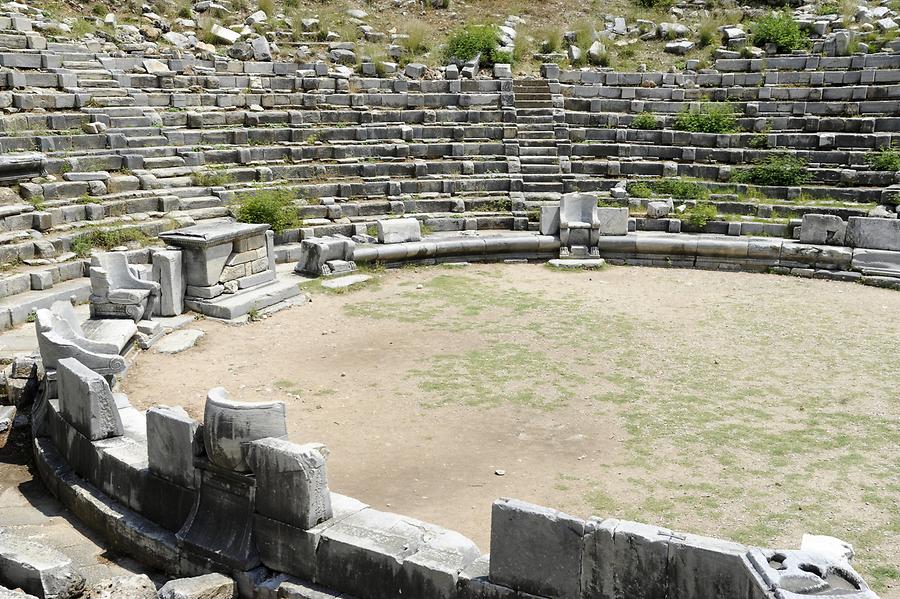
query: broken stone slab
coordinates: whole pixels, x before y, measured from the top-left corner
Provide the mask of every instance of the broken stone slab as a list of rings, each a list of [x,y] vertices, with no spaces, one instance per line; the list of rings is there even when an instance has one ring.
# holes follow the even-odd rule
[[[80,596],[84,589],[85,579],[75,568],[72,560],[57,550],[38,542],[20,537],[7,530],[0,529],[0,584],[14,588],[20,588],[30,594],[40,597],[52,597],[60,599],[66,599]]]
[[[214,24],[210,30],[210,32],[213,36],[226,43],[233,44],[239,40],[242,34],[217,24]]]
[[[282,439],[266,438],[251,442],[247,460],[256,478],[256,512],[270,518],[282,521],[303,530],[310,529],[333,516],[328,485],[324,446],[317,444],[298,445]]]
[[[284,402],[262,402],[256,403],[232,401],[224,388],[219,387],[209,390],[205,407],[203,432],[205,449],[210,460],[217,466],[238,472],[249,472],[250,468],[247,459],[251,442],[269,437],[286,438],[287,434]]]
[[[155,344],[155,351],[159,353],[170,354],[178,354],[191,348],[205,335],[204,331],[197,329],[182,329],[168,334],[161,340]]]
[[[676,41],[668,42],[664,47],[665,52],[678,55],[685,55],[693,49],[695,45],[692,41],[686,40]]]
[[[647,203],[647,218],[666,218],[672,209],[672,202],[668,201],[652,201]]]
[[[124,435],[124,428],[116,401],[105,378],[82,364],[76,358],[66,358],[59,361],[57,373],[59,401],[62,415],[75,429],[92,441]]]
[[[403,218],[399,219],[380,220],[376,221],[378,242],[384,244],[389,244],[411,242],[416,242],[421,240],[421,229],[419,221],[413,218]]]
[[[90,588],[84,595],[84,599],[121,599],[125,598],[132,599],[157,599],[156,587],[147,575],[142,575],[126,576],[101,580]]]
[[[877,599],[877,595],[871,591],[865,582],[846,560],[836,559],[834,555],[825,555],[798,550],[774,550],[751,548],[747,554],[749,562],[758,574],[765,589],[781,599],[801,599],[810,595],[849,597],[853,599]]]
[[[883,250],[854,249],[851,263],[851,267],[855,270],[859,271],[866,275],[882,275],[887,276],[900,277],[900,252],[895,252]]]
[[[428,575],[429,566],[425,558],[418,564],[414,561],[404,570],[405,560],[433,542],[442,543],[441,537],[449,531],[415,519],[367,508],[347,517],[322,532],[316,554],[316,581],[324,586],[357,596],[378,597],[451,597],[455,589],[455,577],[445,576],[452,567],[449,563]],[[445,537],[443,542],[449,554],[467,556],[460,562],[466,562],[477,550],[471,542],[460,536]],[[420,590],[424,588],[432,589],[424,595]],[[441,569],[445,575],[439,575]]]
[[[156,406],[146,411],[148,461],[151,472],[165,479],[188,488],[196,488],[197,484],[195,474],[194,458],[202,453],[202,440],[198,438],[199,423],[190,417],[182,407]]]
[[[10,154],[8,153],[0,156],[0,183],[5,184],[12,184],[31,179],[39,176],[43,174],[43,167],[45,160],[43,154],[34,152],[28,153]]]
[[[596,269],[600,269],[604,267],[606,263],[604,259],[598,258],[561,258],[559,259],[552,259],[548,261],[550,267],[562,269],[584,269],[589,270]]]
[[[404,559],[402,569],[403,582],[402,586],[403,596],[426,597],[433,599],[456,599],[457,584],[460,572],[473,564],[475,560],[481,557],[481,553],[473,541],[457,532],[433,527],[416,553]]]
[[[844,245],[847,224],[839,216],[820,214],[803,214],[800,236],[800,243],[807,243],[825,245]]]
[[[347,275],[332,279],[322,281],[322,287],[330,289],[343,289],[364,283],[372,279],[371,275],[360,274],[355,275]]]
[[[169,581],[159,590],[158,595],[159,599],[234,599],[237,595],[237,587],[234,580],[222,574],[213,573],[195,577],[178,579]]]
[[[494,502],[492,509],[491,528],[490,577],[491,582],[532,594],[557,597],[578,597],[580,592],[580,576],[582,564],[582,548],[585,531],[585,521],[555,510],[512,499],[501,498]]]
[[[186,288],[186,283],[183,275],[182,262],[182,251],[160,250],[152,253],[153,279],[160,283],[160,296],[154,311],[154,315],[163,316],[176,316],[184,313],[184,306],[183,302]]]
[[[24,593],[24,591],[7,589],[6,587],[0,586],[0,599],[39,599],[33,595]]]
[[[11,406],[0,406],[0,450],[5,446],[12,431],[14,422],[16,417],[17,410],[15,406],[9,405]]]

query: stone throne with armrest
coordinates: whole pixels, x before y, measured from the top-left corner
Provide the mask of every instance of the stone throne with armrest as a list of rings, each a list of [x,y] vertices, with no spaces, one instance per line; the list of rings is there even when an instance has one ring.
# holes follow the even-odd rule
[[[598,245],[599,239],[599,231],[601,224],[597,214],[597,200],[595,196],[589,194],[574,193],[563,195],[560,200],[560,217],[559,227],[561,248],[560,246],[560,257],[576,257],[595,256],[599,255]]]
[[[110,252],[93,256],[90,272],[91,287],[90,308],[91,318],[128,318],[137,323],[142,319],[150,319],[160,293],[160,283],[139,279],[128,265],[127,256],[124,252]]]

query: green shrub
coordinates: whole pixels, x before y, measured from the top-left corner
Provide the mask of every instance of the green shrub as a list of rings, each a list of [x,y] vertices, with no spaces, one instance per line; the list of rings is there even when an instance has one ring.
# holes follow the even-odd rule
[[[695,110],[687,108],[677,115],[674,125],[675,129],[692,132],[713,133],[733,133],[738,131],[737,117],[732,105],[726,102],[710,103],[701,105],[699,109]]]
[[[496,26],[490,25],[468,25],[450,34],[445,51],[445,56],[448,60],[453,59],[461,61],[466,61],[470,60],[480,53],[482,66],[491,66],[495,52],[499,44]]]
[[[297,210],[294,204],[294,196],[289,190],[260,190],[239,200],[236,215],[237,220],[244,223],[269,224],[274,231],[278,232],[295,226],[298,221]]]
[[[643,129],[647,130],[652,129],[659,129],[660,125],[657,118],[651,112],[645,111],[634,117],[631,123],[631,128],[636,129]]]
[[[732,176],[732,180],[739,183],[747,183],[755,185],[784,186],[800,185],[809,181],[810,175],[807,169],[807,162],[803,159],[784,152],[778,152],[769,155],[754,162],[753,166],[737,170]]]
[[[653,191],[647,183],[643,182],[631,182],[626,185],[626,189],[629,195],[636,198],[649,198],[653,196]]]
[[[91,13],[95,16],[103,18],[108,12],[106,6],[100,3],[91,5]]]
[[[779,52],[789,52],[809,46],[809,40],[807,36],[789,13],[774,12],[755,23],[752,27],[750,40],[753,45],[761,47],[771,43],[776,45]]]
[[[275,0],[258,0],[259,9],[263,11],[266,15],[270,17],[275,14]]]
[[[873,170],[880,171],[900,171],[900,152],[894,146],[887,148],[883,148],[879,150],[867,153],[865,160],[871,166]]]
[[[717,209],[715,205],[707,203],[699,203],[693,207],[687,209],[682,215],[682,220],[686,221],[695,227],[702,228],[709,222],[715,218],[717,214]]]
[[[96,229],[78,236],[71,242],[71,250],[80,258],[87,257],[93,248],[98,248],[106,250],[134,241],[144,244],[152,239],[138,228],[119,228],[117,229]]]

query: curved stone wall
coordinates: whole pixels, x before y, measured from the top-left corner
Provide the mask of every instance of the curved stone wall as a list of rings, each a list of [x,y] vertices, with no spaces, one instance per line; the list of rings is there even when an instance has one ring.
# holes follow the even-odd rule
[[[773,551],[611,518],[584,519],[511,499],[498,499],[493,505],[490,555],[460,534],[429,523],[374,509],[359,501],[328,490],[326,448],[319,444],[300,445],[284,440],[285,416],[283,403],[232,403],[221,388],[210,391],[203,423],[194,421],[180,408],[158,407],[141,414],[121,394],[111,393],[107,380],[69,358],[48,374],[41,399],[47,432],[33,438],[37,469],[46,485],[81,521],[102,535],[112,547],[176,578],[219,571],[235,578],[241,597],[355,597],[359,599],[619,598],[640,599],[786,599],[809,595],[868,598],[876,597],[848,563],[853,550],[831,537],[804,537],[800,550]]]

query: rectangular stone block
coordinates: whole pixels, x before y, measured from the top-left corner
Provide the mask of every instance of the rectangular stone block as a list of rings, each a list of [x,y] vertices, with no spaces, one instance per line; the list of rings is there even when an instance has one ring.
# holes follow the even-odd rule
[[[376,222],[377,228],[377,235],[379,243],[388,244],[421,241],[421,230],[419,220],[412,218],[403,218],[401,219],[379,220]]]
[[[324,447],[318,444],[298,445],[282,439],[266,438],[251,443],[248,462],[257,479],[256,494],[256,512],[265,516],[282,521],[305,530],[312,528],[321,522],[333,518],[328,485]]]
[[[853,247],[860,248],[900,251],[900,220],[895,219],[860,217],[850,217],[846,231],[846,245]]]
[[[560,210],[558,205],[554,206],[542,206],[540,216],[540,233],[543,235],[558,235],[560,226]]]
[[[499,499],[493,503],[491,527],[490,581],[532,594],[559,597],[577,597],[579,592],[585,522],[579,519],[555,510],[511,499]]]
[[[87,438],[92,441],[125,434],[117,405],[109,386],[103,376],[86,367],[75,358],[65,358],[58,361],[58,382],[60,410],[66,421]]]
[[[750,597],[753,580],[745,557],[749,548],[741,544],[695,535],[687,534],[672,537],[669,544],[667,589],[670,597],[677,597],[685,599],[703,599],[721,597],[744,599]]]
[[[603,236],[611,236],[626,235],[628,232],[628,227],[629,209],[625,207],[598,207],[595,212],[600,223],[599,230],[599,234]]]
[[[845,234],[847,225],[839,216],[820,214],[803,214],[800,236],[800,243],[806,243],[828,245],[843,245],[845,240]]]
[[[162,316],[174,316],[182,314],[184,310],[183,302],[186,289],[186,282],[183,274],[182,263],[182,251],[161,250],[153,252],[152,259],[153,279],[160,283],[160,296],[155,309],[154,314]]]
[[[146,414],[147,434],[147,446],[150,470],[161,477],[188,488],[196,488],[194,457],[202,454],[202,440],[198,438],[199,423],[190,417],[182,407],[159,406],[149,409]]]

